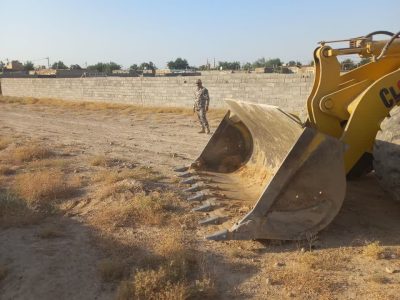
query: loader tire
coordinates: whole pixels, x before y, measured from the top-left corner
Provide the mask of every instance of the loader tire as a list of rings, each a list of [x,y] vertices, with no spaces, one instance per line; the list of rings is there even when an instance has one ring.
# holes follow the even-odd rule
[[[395,201],[400,201],[400,107],[395,107],[390,113],[391,117],[384,120],[381,125],[382,130],[378,132],[374,147],[374,167],[376,176],[380,184],[388,194],[392,196]]]

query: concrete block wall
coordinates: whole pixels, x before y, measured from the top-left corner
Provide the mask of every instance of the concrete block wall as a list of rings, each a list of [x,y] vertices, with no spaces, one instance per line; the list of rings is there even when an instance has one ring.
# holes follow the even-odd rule
[[[287,74],[248,74],[244,73],[234,74],[217,74],[188,77],[118,77],[84,78],[5,78],[1,79],[1,88],[3,96],[15,96],[43,98],[54,98],[79,101],[96,101],[153,106],[192,107],[196,79],[201,79],[210,92],[211,102],[211,107],[224,107],[224,99],[234,99],[280,106],[288,111],[299,112],[305,109],[305,102],[312,88],[313,78],[309,75]]]

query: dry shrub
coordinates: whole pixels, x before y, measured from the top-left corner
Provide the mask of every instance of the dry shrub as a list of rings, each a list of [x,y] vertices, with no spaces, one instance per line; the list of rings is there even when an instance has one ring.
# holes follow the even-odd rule
[[[123,195],[127,197],[124,198],[132,197],[135,193],[142,192],[143,192],[143,185],[139,182],[135,180],[131,179],[125,179],[115,183],[102,186],[98,191],[98,194],[101,199],[104,199],[111,196],[111,197],[115,198],[119,195]]]
[[[95,182],[99,182],[109,184],[117,182],[121,180],[121,174],[116,171],[105,170],[95,173],[92,179]]]
[[[44,170],[31,173],[20,174],[16,176],[15,190],[22,198],[26,199],[27,203],[32,207],[42,206],[47,206],[53,200],[70,197],[80,185],[80,179],[77,177],[67,178],[65,174],[58,170]]]
[[[12,139],[7,137],[0,137],[0,151],[5,149],[12,143]]]
[[[4,279],[5,279],[8,274],[9,270],[8,269],[5,265],[0,265],[0,282]]]
[[[117,295],[117,299],[123,300],[128,299],[145,299],[154,300],[161,299],[170,300],[174,299],[179,300],[184,299],[188,299],[190,291],[185,282],[171,282],[167,269],[165,267],[161,267],[157,270],[138,270],[132,279],[122,282],[118,289]]]
[[[90,164],[91,166],[95,166],[108,167],[109,165],[109,160],[106,156],[102,155],[96,155],[90,159]]]
[[[159,240],[155,248],[156,253],[164,259],[169,274],[169,278],[176,281],[182,280],[187,278],[190,273],[194,271],[197,267],[197,259],[195,255],[195,251],[187,246],[189,245],[185,245],[183,233],[179,230],[170,230],[165,232],[163,238]]]
[[[52,152],[47,148],[37,144],[30,144],[32,145],[24,146],[20,146],[14,149],[14,150],[11,154],[11,158],[16,162],[26,162],[48,158],[52,155]]]
[[[385,251],[384,247],[381,246],[379,241],[376,241],[369,243],[363,247],[362,254],[366,257],[372,259],[379,259],[381,258]]]
[[[79,101],[69,101],[51,98],[41,98],[41,99],[29,97],[16,97],[0,96],[0,102],[7,103],[11,103],[27,105],[41,105],[46,106],[67,108],[72,109],[94,111],[100,111],[109,110],[114,112],[118,111],[124,114],[135,113],[154,114],[152,113],[165,114],[176,114],[193,115],[192,109],[179,107],[156,107],[113,103],[101,102]],[[226,110],[220,109],[211,109],[208,114],[209,114],[210,118],[221,118],[226,112]]]
[[[93,181],[105,183],[109,184],[113,183],[127,179],[135,179],[143,181],[155,181],[164,178],[159,173],[155,171],[151,168],[145,167],[138,167],[133,169],[111,170],[105,170],[97,172],[93,177]]]
[[[126,176],[129,176],[129,178],[134,178],[140,180],[150,181],[154,181],[162,179],[163,177],[160,173],[154,170],[150,167],[145,167],[141,166],[143,167],[137,167],[131,170],[127,171],[126,172]]]
[[[123,261],[119,259],[115,258],[108,258],[99,262],[98,269],[100,275],[103,281],[108,282],[112,282],[118,280],[119,280],[123,277],[125,268],[125,265]]]
[[[29,167],[33,169],[43,169],[54,168],[63,170],[67,169],[68,164],[68,160],[64,159],[54,159],[51,158],[49,159],[36,160],[29,163]]]
[[[104,207],[96,212],[91,221],[95,226],[100,227],[104,230],[108,230],[115,227],[131,226],[135,225],[136,221],[136,217],[137,213],[133,204],[131,200],[129,201],[115,201]]]
[[[26,202],[21,199],[15,195],[7,191],[0,191],[0,227],[20,226],[24,225],[35,224],[42,216],[33,211],[27,206]]]
[[[310,252],[300,253],[298,259],[301,266],[305,267],[305,269],[314,270],[339,271],[347,269],[348,266],[351,259],[351,254],[346,252],[350,251],[343,248],[339,248],[337,249],[323,250]]]
[[[183,232],[180,230],[169,230],[164,232],[161,240],[159,240],[155,247],[156,253],[161,256],[168,259],[173,259],[177,257],[186,257],[185,249]]]
[[[134,201],[137,212],[137,218],[142,224],[153,225],[161,225],[167,216],[166,215],[167,212],[176,211],[178,203],[170,201],[173,194],[172,192],[166,192],[162,193],[158,192],[153,192],[147,195],[144,193],[140,193],[135,196]]]
[[[284,286],[286,292],[293,294],[300,299],[336,299],[338,294],[343,286],[343,282],[340,282],[332,276],[327,276],[320,272],[303,270],[298,268],[290,269],[285,269],[275,270],[270,272],[272,281],[274,285],[280,285]]]
[[[167,212],[173,209],[172,204],[168,201],[170,193],[164,193],[154,192],[147,194],[144,192],[138,192],[128,200],[116,200],[108,204],[96,212],[92,219],[93,224],[106,229],[113,227],[132,226],[136,224],[149,225],[163,225],[167,216]]]

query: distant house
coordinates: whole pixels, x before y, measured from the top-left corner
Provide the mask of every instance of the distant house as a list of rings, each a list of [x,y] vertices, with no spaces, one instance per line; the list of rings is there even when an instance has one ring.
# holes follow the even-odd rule
[[[16,60],[14,60],[10,62],[4,67],[4,72],[8,72],[23,71],[24,69],[24,68],[23,64]]]
[[[258,67],[260,68],[255,68],[255,71],[253,72],[258,73],[272,73],[274,72],[274,68],[272,67]]]
[[[299,71],[298,73],[305,74],[314,74],[315,70],[314,71],[314,66],[302,66]]]
[[[300,72],[301,68],[301,66],[288,66],[287,68],[291,71],[289,72],[296,74]]]

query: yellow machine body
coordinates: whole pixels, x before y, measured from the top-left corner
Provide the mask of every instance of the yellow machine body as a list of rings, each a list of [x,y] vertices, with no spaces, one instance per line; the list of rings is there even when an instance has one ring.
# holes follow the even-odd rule
[[[200,224],[219,224],[223,229],[207,237],[213,240],[240,239],[280,239],[291,240],[302,239],[321,230],[331,222],[339,211],[344,200],[346,188],[346,177],[366,153],[370,153],[382,120],[388,116],[391,109],[400,103],[400,41],[395,34],[390,40],[374,41],[372,35],[351,39],[349,48],[334,49],[323,42],[314,52],[315,74],[314,84],[307,102],[308,120],[303,124],[297,119],[277,107],[230,100],[226,101],[229,110],[202,153],[190,168],[179,169],[182,177],[190,177],[183,182],[193,185],[186,192],[197,192],[188,200],[204,202],[194,211],[207,211],[207,218]],[[338,55],[358,54],[362,57],[371,57],[371,62],[342,74]]]

